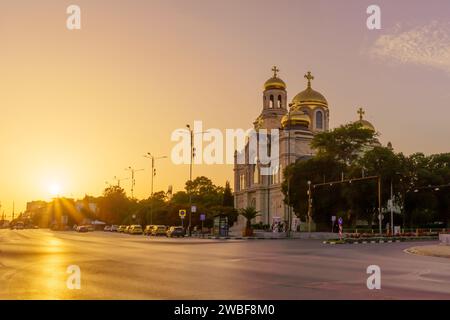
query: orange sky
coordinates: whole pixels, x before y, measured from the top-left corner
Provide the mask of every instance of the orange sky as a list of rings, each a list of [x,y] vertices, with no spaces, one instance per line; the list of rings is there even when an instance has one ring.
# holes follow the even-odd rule
[[[150,193],[150,161],[142,157],[146,152],[168,156],[174,144],[170,140],[171,132],[197,120],[203,120],[205,128],[248,128],[260,112],[262,83],[271,75],[270,69],[275,63],[281,69],[280,76],[287,83],[289,99],[305,87],[303,74],[310,69],[315,76],[314,88],[323,93],[329,101],[332,127],[356,119],[356,108],[365,107],[367,117],[381,133],[383,142],[391,141],[396,149],[408,153],[418,151],[433,153],[448,151],[449,125],[450,35],[448,1],[379,1],[382,11],[382,30],[370,31],[365,27],[366,8],[373,1],[246,1],[184,0],[173,1],[19,0],[0,3],[0,110],[0,201],[9,215],[14,200],[17,212],[24,210],[26,200],[49,199],[51,184],[60,184],[63,196],[82,197],[85,193],[96,195],[101,193],[107,180],[113,184],[113,176],[129,176],[124,169],[129,166],[148,169],[137,174],[136,196],[141,199]],[[176,166],[169,160],[160,160],[155,184],[155,190],[167,190],[168,185],[174,185],[175,191],[181,189],[189,173],[187,165]],[[232,167],[224,165],[194,167],[194,175],[208,175],[219,185],[232,178]],[[82,31],[66,30],[66,9],[69,4],[79,4],[82,15]],[[129,192],[129,180],[122,184]]]

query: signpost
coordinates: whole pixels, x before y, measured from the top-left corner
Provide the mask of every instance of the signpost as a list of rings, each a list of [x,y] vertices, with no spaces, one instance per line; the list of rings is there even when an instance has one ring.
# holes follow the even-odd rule
[[[179,211],[179,215],[181,219],[182,225],[183,229],[184,227],[184,221],[186,214],[186,210],[182,209],[180,210]]]
[[[200,214],[201,228],[201,234],[203,238],[203,232],[204,222],[206,219],[206,215],[204,214]]]
[[[331,219],[332,225],[332,229],[331,231],[333,234],[334,230],[334,225],[336,221],[336,216],[332,216]]]

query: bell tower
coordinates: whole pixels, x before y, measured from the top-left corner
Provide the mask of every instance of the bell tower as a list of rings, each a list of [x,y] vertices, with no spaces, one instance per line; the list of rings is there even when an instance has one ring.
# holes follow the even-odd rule
[[[281,124],[281,117],[287,113],[287,96],[286,85],[284,81],[278,77],[279,69],[275,66],[272,68],[273,76],[265,82],[263,94],[263,106],[261,114],[255,121],[255,128],[264,128],[269,129],[280,128]]]

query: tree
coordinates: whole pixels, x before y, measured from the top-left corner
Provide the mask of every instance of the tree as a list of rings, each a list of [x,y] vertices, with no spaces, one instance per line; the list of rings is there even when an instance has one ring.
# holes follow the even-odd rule
[[[244,236],[249,236],[253,235],[253,231],[251,225],[251,221],[257,217],[258,216],[260,216],[259,212],[253,207],[247,207],[240,210],[239,213],[241,215],[246,219],[246,227],[244,231]]]
[[[365,147],[375,144],[377,141],[377,134],[371,130],[363,128],[361,124],[357,123],[350,123],[352,124],[343,125],[333,130],[319,133],[313,139],[311,143],[311,147],[316,150],[319,157],[321,156],[330,157],[349,165],[358,158],[363,151]]]
[[[117,186],[110,186],[104,190],[103,195],[98,201],[99,215],[100,219],[108,223],[116,224],[120,224],[124,222],[129,215],[132,210],[131,206],[132,202],[127,198],[125,191],[121,187]]]
[[[229,181],[226,181],[225,188],[223,194],[223,206],[226,207],[234,207],[234,197],[232,193]]]

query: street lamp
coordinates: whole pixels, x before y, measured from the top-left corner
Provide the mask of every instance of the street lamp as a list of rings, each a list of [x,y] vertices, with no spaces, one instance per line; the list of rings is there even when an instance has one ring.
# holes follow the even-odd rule
[[[124,170],[132,172],[131,173],[131,198],[134,199],[134,195],[135,179],[135,173],[140,171],[144,171],[144,169],[135,169],[130,166]]]
[[[154,176],[156,176],[155,161],[155,160],[167,158],[167,156],[161,156],[157,157],[153,156],[149,151],[144,157],[151,159],[151,197],[153,197]],[[150,224],[153,224],[153,198],[151,199],[150,210]]]
[[[308,232],[311,233],[311,228],[312,210],[312,196],[311,181],[309,181],[307,182],[308,186]]]

